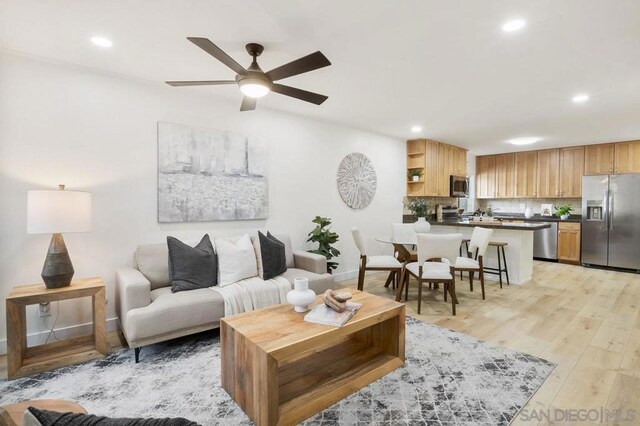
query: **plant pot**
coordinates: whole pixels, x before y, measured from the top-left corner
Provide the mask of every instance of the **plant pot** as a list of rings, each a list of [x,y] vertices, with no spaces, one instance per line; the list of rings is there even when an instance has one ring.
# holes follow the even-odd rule
[[[570,214],[564,214],[559,217],[563,220],[567,220],[570,216]]]
[[[420,178],[420,176],[412,176],[412,181],[415,182],[419,182]]]
[[[414,229],[416,233],[428,233],[430,230],[430,224],[427,222],[425,217],[419,217],[417,221],[414,224]]]
[[[296,312],[304,313],[308,311],[309,305],[313,303],[316,297],[316,293],[308,288],[309,283],[308,278],[303,278],[299,277],[294,279],[294,289],[287,293],[287,300],[289,304],[293,305]]]

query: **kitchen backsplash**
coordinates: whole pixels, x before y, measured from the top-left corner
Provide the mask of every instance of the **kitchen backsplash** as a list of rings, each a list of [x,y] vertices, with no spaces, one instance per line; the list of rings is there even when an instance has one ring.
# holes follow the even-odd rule
[[[541,214],[541,204],[551,204],[554,206],[561,206],[569,203],[573,209],[572,214],[582,214],[581,209],[581,199],[541,199],[537,198],[535,199],[521,199],[499,200],[492,200],[482,199],[476,200],[475,206],[483,211],[490,207],[498,212],[509,213],[524,213],[526,208],[531,208],[535,214]]]
[[[464,207],[467,212],[472,206],[467,199],[461,199],[450,197],[411,197],[414,198],[422,198],[428,201],[431,205],[433,210],[437,204],[442,204],[446,206],[455,206],[460,205],[460,209]],[[403,211],[403,215],[408,215],[412,213],[407,209],[405,204]],[[407,197],[404,197],[404,202],[406,203],[408,199]],[[460,204],[458,204],[458,203],[460,199]]]

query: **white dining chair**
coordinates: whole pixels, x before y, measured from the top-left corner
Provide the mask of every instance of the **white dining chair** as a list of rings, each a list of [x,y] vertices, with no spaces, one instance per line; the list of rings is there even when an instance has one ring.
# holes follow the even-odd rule
[[[395,288],[401,280],[401,273],[404,265],[393,256],[389,255],[370,255],[366,242],[360,231],[356,226],[351,229],[354,241],[360,253],[360,263],[358,281],[358,290],[363,290],[364,286],[364,279],[366,271],[389,271],[389,276],[384,286],[387,287],[393,282]]]
[[[392,231],[392,240],[395,242],[411,242],[416,241],[416,233],[413,224],[401,223],[391,223]]]
[[[468,245],[467,257],[458,256],[453,264],[453,268],[455,272],[469,272],[469,277],[470,291],[473,291],[473,285],[474,273],[478,271],[481,287],[482,295],[482,299],[485,300],[484,269],[483,260],[493,234],[493,230],[480,227],[475,227]]]
[[[451,298],[453,316],[456,315],[456,303],[458,302],[455,290],[455,276],[452,265],[454,264],[458,256],[459,248],[463,238],[462,234],[418,234],[417,239],[417,255],[418,261],[407,264],[405,268],[404,281],[400,286],[397,294],[401,294],[403,286],[408,284],[409,277],[412,276],[418,280],[418,314],[421,314],[422,288],[423,282],[428,282],[431,288],[432,284],[444,283],[444,300],[447,301],[447,292]]]

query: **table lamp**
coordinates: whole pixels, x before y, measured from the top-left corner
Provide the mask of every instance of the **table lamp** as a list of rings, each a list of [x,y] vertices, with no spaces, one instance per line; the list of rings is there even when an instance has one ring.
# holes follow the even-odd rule
[[[87,232],[91,230],[91,205],[92,198],[91,193],[80,191],[66,191],[64,185],[59,185],[59,190],[28,190],[27,205],[27,232],[31,234],[44,233],[53,233],[41,275],[47,288],[58,288],[70,285],[74,272],[73,266],[62,235],[63,232]]]

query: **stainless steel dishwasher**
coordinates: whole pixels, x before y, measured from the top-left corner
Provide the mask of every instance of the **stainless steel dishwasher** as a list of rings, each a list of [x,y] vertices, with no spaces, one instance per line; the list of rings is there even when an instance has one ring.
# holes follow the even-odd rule
[[[550,260],[558,260],[557,250],[558,222],[551,222],[542,222],[550,225],[550,228],[543,229],[534,231],[534,238],[533,257],[537,259]]]

